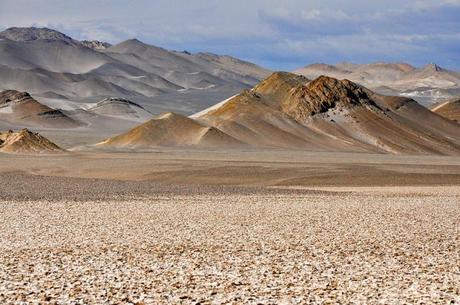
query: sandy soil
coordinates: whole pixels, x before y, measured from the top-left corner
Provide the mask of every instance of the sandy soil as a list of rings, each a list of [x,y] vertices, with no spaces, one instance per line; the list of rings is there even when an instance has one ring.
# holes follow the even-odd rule
[[[260,151],[256,150],[224,151],[209,151],[170,149],[159,149],[153,152],[139,153],[82,153],[76,152],[68,154],[45,156],[15,155],[0,154],[0,172],[20,171],[37,175],[110,179],[138,181],[151,181],[167,184],[231,185],[248,186],[374,186],[429,185],[460,185],[460,157],[387,155],[381,154],[313,152],[291,151]]]
[[[443,157],[413,157],[349,154],[262,153],[250,152],[205,154],[196,152],[159,151],[155,154],[87,154],[37,157],[0,155],[0,304],[460,304],[460,214],[459,159]],[[406,186],[393,187],[396,182]]]

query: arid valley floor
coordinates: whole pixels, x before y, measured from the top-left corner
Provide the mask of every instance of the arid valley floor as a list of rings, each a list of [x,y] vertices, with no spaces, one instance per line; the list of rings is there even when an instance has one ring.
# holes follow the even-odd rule
[[[161,149],[146,153],[80,153],[34,156],[0,154],[0,304],[427,304],[460,304],[460,158],[437,156],[401,156],[377,154],[268,151],[209,151]]]

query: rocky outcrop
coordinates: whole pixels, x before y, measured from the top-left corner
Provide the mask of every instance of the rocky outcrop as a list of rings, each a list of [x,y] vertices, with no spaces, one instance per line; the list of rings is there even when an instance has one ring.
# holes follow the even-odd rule
[[[348,80],[340,80],[330,77],[322,76],[304,86],[298,86],[293,89],[289,98],[283,101],[281,107],[282,111],[292,117],[297,121],[302,122],[315,114],[324,113],[333,108],[346,109],[353,107],[365,106],[379,108],[371,99],[366,89]]]
[[[89,48],[96,50],[103,50],[108,48],[112,45],[110,43],[94,40],[84,40],[80,41],[81,44]]]

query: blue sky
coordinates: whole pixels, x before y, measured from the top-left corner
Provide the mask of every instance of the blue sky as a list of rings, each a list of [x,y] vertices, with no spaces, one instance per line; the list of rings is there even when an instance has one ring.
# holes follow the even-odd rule
[[[277,70],[290,70],[315,62],[334,63],[345,61],[363,63],[380,61],[407,62],[419,66],[432,62],[448,68],[460,70],[460,0],[423,0],[417,1],[381,0],[324,0],[320,1],[298,0],[275,1],[271,0],[234,0],[230,1],[214,0],[78,0],[0,0],[0,30],[12,26],[45,26],[57,29],[77,39],[97,39],[115,43],[135,37],[147,43],[178,50],[205,51],[236,56]]]

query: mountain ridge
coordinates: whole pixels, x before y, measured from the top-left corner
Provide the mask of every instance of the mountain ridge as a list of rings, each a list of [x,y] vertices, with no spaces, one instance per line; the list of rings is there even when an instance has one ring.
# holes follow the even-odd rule
[[[451,154],[455,155],[460,153],[460,129],[458,125],[435,114],[411,99],[403,97],[389,97],[378,94],[354,82],[322,76],[312,80],[291,73],[275,73],[250,90],[246,90],[210,111],[201,111],[202,115],[192,117],[198,121],[218,128],[229,135],[243,142],[262,147],[316,150],[419,154]]]
[[[217,99],[222,99],[235,94],[243,89],[252,87],[271,72],[256,65],[232,57],[206,53],[194,54],[174,51],[144,43],[136,39],[131,39],[109,46],[103,42],[93,41],[79,41],[55,30],[43,28],[10,28],[1,32],[0,49],[0,83],[3,89],[13,89],[38,94],[45,92],[57,96],[61,95],[76,101],[86,98],[97,100],[115,96],[132,100],[155,114],[170,109],[181,112],[187,111],[191,112],[210,105]],[[183,100],[194,100],[197,104],[189,103],[183,105]]]

